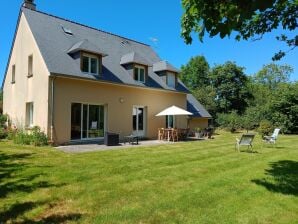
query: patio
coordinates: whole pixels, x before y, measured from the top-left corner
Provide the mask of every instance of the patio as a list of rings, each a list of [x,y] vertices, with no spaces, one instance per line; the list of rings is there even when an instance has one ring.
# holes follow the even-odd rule
[[[157,140],[141,140],[140,139],[139,144],[120,143],[119,145],[115,146],[109,146],[102,144],[95,143],[77,144],[62,146],[54,147],[57,149],[67,153],[80,153],[97,151],[116,150],[135,147],[144,147],[144,146],[148,147],[152,146],[169,144],[173,144],[176,142],[172,142]]]

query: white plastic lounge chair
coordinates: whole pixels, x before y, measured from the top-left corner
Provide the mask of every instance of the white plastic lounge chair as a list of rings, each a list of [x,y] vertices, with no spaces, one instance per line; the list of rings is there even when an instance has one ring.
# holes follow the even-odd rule
[[[265,136],[263,137],[264,141],[267,141],[265,142],[270,143],[275,144],[280,130],[279,128],[276,128],[271,136]]]
[[[240,146],[247,146],[249,150],[249,146],[250,147],[252,152],[253,152],[252,147],[252,142],[255,136],[255,134],[243,134],[240,139],[236,138],[235,151],[237,148],[239,153],[240,151]]]

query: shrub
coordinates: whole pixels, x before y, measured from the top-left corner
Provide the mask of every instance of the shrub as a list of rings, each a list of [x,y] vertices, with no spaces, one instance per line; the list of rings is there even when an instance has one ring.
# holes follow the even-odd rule
[[[8,128],[7,131],[7,139],[9,140],[13,140],[14,139],[16,134],[17,134],[17,129]]]
[[[8,117],[6,116],[8,115],[5,115],[1,114],[0,117],[0,127],[3,127],[1,128],[5,127],[5,123],[6,123]]]
[[[4,139],[7,138],[7,131],[2,127],[0,127],[0,139]]]
[[[238,114],[234,111],[228,114],[218,114],[217,118],[217,122],[221,127],[222,128],[227,130],[233,133],[234,132],[240,127],[241,127],[240,122],[240,118]]]
[[[271,122],[267,120],[262,120],[259,125],[258,131],[260,135],[261,133],[262,137],[266,135],[269,135],[273,130],[273,126]]]
[[[44,132],[41,132],[40,128],[37,126],[36,126],[32,129],[32,133],[31,136],[32,134],[31,144],[35,146],[43,146],[48,144],[48,140],[47,137]]]
[[[15,144],[30,145],[39,146],[43,146],[48,144],[48,140],[46,134],[40,130],[40,129],[37,125],[30,130],[30,133],[20,130],[18,132],[17,130],[15,134],[12,134],[13,141]]]
[[[28,134],[21,130],[20,130],[18,131],[17,131],[13,139],[13,142],[16,144],[26,145],[30,145],[30,144],[32,140],[32,138],[30,134]]]

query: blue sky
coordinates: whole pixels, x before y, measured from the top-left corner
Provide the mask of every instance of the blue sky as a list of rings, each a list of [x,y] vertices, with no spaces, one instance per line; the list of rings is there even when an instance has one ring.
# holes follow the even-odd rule
[[[242,41],[238,42],[233,39],[205,38],[204,43],[199,43],[195,37],[192,45],[186,45],[180,35],[180,18],[183,13],[180,0],[127,0],[123,1],[117,0],[90,0],[86,1],[72,0],[53,0],[47,1],[35,0],[38,10],[52,14],[123,36],[143,42],[151,45],[164,60],[167,60],[178,68],[182,65],[187,63],[191,57],[198,55],[204,55],[211,66],[217,64],[221,64],[229,60],[235,62],[240,66],[245,67],[245,73],[249,75],[253,74],[260,70],[262,66],[271,62],[271,58],[274,53],[281,49],[285,49],[284,45],[275,40],[276,35],[283,32],[278,30],[264,36],[262,40],[253,42],[251,41]],[[13,37],[20,6],[24,0],[9,0],[4,3],[0,9],[0,22],[1,28],[0,51],[0,78],[2,81]],[[298,80],[298,50],[296,49],[288,54],[285,58],[278,62],[280,64],[290,64],[294,69],[294,74],[291,75],[291,80]]]

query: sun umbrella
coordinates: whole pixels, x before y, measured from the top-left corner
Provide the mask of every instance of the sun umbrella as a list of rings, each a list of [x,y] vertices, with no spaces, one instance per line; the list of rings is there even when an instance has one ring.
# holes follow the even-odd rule
[[[192,113],[185,110],[176,106],[172,106],[170,107],[169,107],[165,109],[156,115],[154,116],[159,116],[174,115],[193,115]]]

